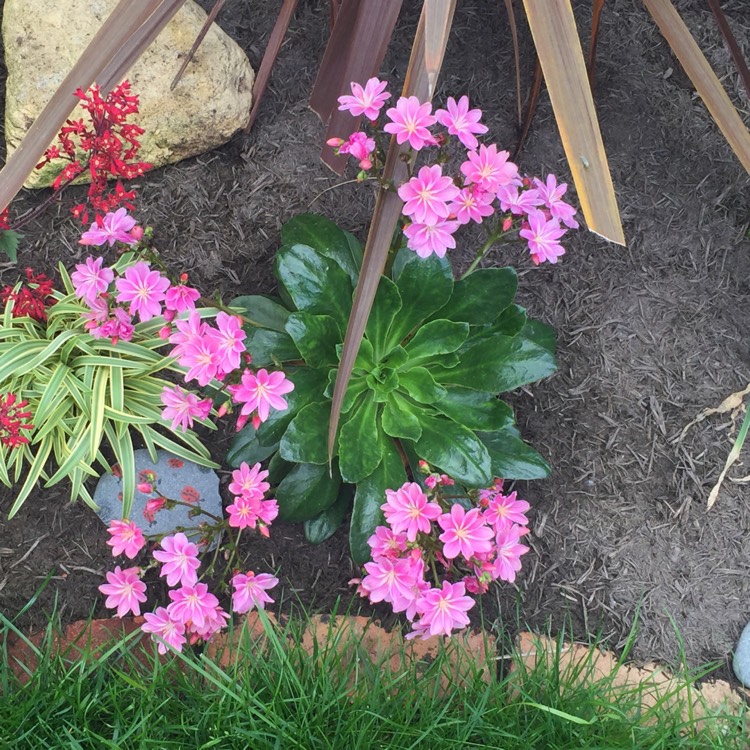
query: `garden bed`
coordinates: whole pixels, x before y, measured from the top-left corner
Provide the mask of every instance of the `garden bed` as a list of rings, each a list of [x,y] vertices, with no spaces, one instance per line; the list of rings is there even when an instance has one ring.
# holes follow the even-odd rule
[[[520,248],[494,253],[488,262],[520,269],[519,302],[558,331],[559,373],[511,396],[522,433],[553,465],[550,479],[516,486],[533,506],[531,548],[516,588],[505,585],[485,599],[483,615],[508,625],[561,628],[570,617],[576,636],[598,631],[614,647],[622,646],[638,614],[635,656],[671,662],[679,657],[679,635],[690,664],[726,658],[747,619],[750,515],[746,485],[727,482],[711,512],[705,502],[730,448],[732,433],[726,416],[704,420],[679,437],[697,413],[750,383],[750,356],[745,333],[750,322],[750,242],[748,238],[748,178],[714,125],[644,10],[622,0],[606,4],[599,46],[595,99],[628,241],[624,250],[582,231],[569,238],[567,254],[557,266],[534,267]],[[188,271],[191,283],[208,292],[217,287],[224,297],[273,291],[272,265],[282,223],[301,211],[318,211],[364,239],[373,199],[367,188],[340,182],[318,159],[324,129],[306,104],[328,33],[328,2],[300,2],[253,132],[213,152],[151,173],[140,181],[139,218],[155,228],[155,241],[171,268]],[[42,623],[55,600],[67,622],[105,611],[97,589],[111,560],[104,527],[86,506],[69,504],[64,485],[37,493],[11,522],[0,517],[0,610],[16,616],[50,573],[48,585],[18,622],[25,626]],[[512,53],[506,19],[495,1],[465,0],[459,4],[436,100],[466,92],[484,112],[492,139],[507,147],[515,143]],[[300,604],[329,612],[338,598],[353,597],[347,582],[356,574],[343,529],[319,548],[305,543],[300,528],[276,522],[270,539],[248,543],[246,566],[279,571],[281,609]],[[79,262],[86,252],[76,244],[78,227],[67,218],[73,192],[26,229],[18,264],[54,274],[57,261]],[[680,3],[687,21],[747,122],[748,103],[706,4],[693,0]],[[518,161],[523,172],[569,174],[548,100],[543,94],[528,142]],[[218,21],[258,65],[275,17],[275,5],[227,3]],[[400,21],[382,73],[395,85],[402,80],[418,15],[410,9]],[[739,0],[724,7],[741,45],[750,45],[750,31]],[[469,239],[452,257],[457,268],[467,267],[475,248]],[[14,211],[30,209],[48,194],[24,192]],[[524,78],[528,83],[532,63],[528,35],[522,35]],[[225,452],[232,435],[223,432],[211,445],[217,456]],[[13,283],[17,268],[0,263],[0,283]],[[9,507],[12,492],[0,487],[1,509]],[[578,3],[580,27],[587,28],[586,3]]]

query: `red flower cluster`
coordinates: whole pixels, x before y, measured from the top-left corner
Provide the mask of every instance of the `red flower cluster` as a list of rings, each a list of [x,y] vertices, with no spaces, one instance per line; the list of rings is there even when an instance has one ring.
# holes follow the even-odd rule
[[[5,208],[4,210],[0,212],[0,230],[6,230],[10,229],[9,209]]]
[[[30,430],[34,425],[27,421],[31,416],[31,411],[21,411],[27,405],[27,401],[17,401],[17,396],[12,393],[8,393],[0,397],[0,444],[13,448],[29,442],[29,438],[21,434],[21,430]]]
[[[54,289],[52,280],[48,279],[43,273],[35,274],[31,268],[27,268],[25,272],[27,279],[16,292],[12,286],[5,286],[0,292],[0,301],[5,305],[9,300],[13,301],[12,316],[17,317],[28,316],[40,322],[45,322],[47,318],[45,310],[55,304],[53,293]]]
[[[87,94],[80,89],[75,92],[91,122],[68,120],[58,136],[59,145],[52,146],[45,153],[45,158],[36,168],[41,168],[52,160],[62,158],[69,161],[54,181],[53,189],[58,190],[72,181],[88,168],[91,179],[88,195],[88,204],[82,203],[72,209],[73,216],[87,224],[89,204],[98,217],[124,206],[132,211],[135,191],[126,191],[119,179],[132,179],[140,176],[153,165],[135,160],[141,144],[138,139],[145,130],[134,124],[125,122],[129,116],[139,112],[138,97],[130,94],[130,83],[124,81],[103,98],[97,86],[92,86]],[[117,179],[114,190],[107,192],[107,179],[113,177]]]

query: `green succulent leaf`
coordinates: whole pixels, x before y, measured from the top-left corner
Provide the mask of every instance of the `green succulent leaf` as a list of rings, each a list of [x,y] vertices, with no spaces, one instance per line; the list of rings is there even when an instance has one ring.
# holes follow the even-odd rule
[[[282,438],[279,447],[280,454],[285,460],[298,463],[323,465],[328,463],[328,459],[326,439],[326,430],[330,417],[331,403],[327,401],[310,404],[300,410],[292,420]]]
[[[254,366],[262,367],[300,359],[300,355],[292,339],[286,332],[282,333],[277,331],[266,329],[244,328],[248,335],[245,341],[248,352],[251,354]]]
[[[414,400],[427,405],[435,403],[445,397],[446,393],[446,389],[437,383],[430,371],[423,367],[413,367],[407,371],[399,373],[399,379],[400,389],[406,391]]]
[[[409,357],[407,368],[435,356],[452,353],[459,349],[466,339],[469,333],[469,325],[464,322],[453,322],[448,320],[438,319],[423,325],[409,342],[404,345]]]
[[[332,316],[343,330],[346,326],[352,303],[353,286],[348,275],[337,263],[317,253],[308,245],[297,244],[280,248],[276,258],[276,269],[279,280],[298,310],[316,314],[324,314]]]
[[[383,459],[373,473],[357,484],[353,505],[349,537],[351,554],[355,563],[362,564],[371,558],[370,549],[367,541],[375,531],[376,527],[384,523],[384,516],[380,506],[385,503],[385,489],[399,489],[407,480],[406,472],[400,455],[393,441],[386,441],[384,445]]]
[[[227,463],[234,468],[239,467],[242,462],[252,464],[263,461],[278,450],[278,442],[274,444],[263,445],[259,442],[255,428],[251,424],[247,424],[235,436],[226,457]]]
[[[285,332],[285,324],[290,313],[281,303],[270,297],[256,295],[236,297],[231,303],[231,307],[237,309],[244,318],[244,325],[256,328],[270,329],[281,333]]]
[[[294,466],[294,464],[283,459],[277,451],[273,455],[268,463],[268,482],[273,486],[278,485],[291,470]]]
[[[489,485],[493,478],[489,453],[484,445],[472,431],[461,425],[442,417],[433,417],[423,413],[418,416],[423,434],[416,444],[416,453],[429,463],[439,468],[457,481],[472,487],[480,487]]]
[[[387,277],[381,277],[371,311],[366,326],[365,335],[373,347],[375,363],[379,362],[388,350],[388,334],[391,326],[402,308],[402,301],[396,284]]]
[[[385,405],[382,416],[382,429],[388,435],[394,438],[401,438],[413,441],[417,441],[421,437],[422,429],[418,419],[414,412],[421,408],[405,399],[399,393],[394,393]]]
[[[343,522],[352,505],[353,497],[353,485],[341,485],[337,499],[331,506],[314,518],[304,522],[304,531],[306,539],[313,544],[320,544],[332,536]]]
[[[517,274],[513,268],[506,267],[502,268],[490,268],[477,270],[456,282],[450,299],[446,305],[437,313],[436,317],[468,323],[472,325],[484,325],[492,323],[513,302],[517,289]]]
[[[367,393],[363,399],[352,409],[349,419],[341,426],[338,443],[340,469],[343,480],[350,483],[356,483],[371,474],[382,460],[384,442],[379,439],[380,433],[377,426],[378,405],[372,393]]]
[[[352,286],[356,286],[363,255],[362,247],[355,237],[339,228],[336,224],[322,216],[311,214],[301,214],[293,218],[284,225],[281,232],[282,244],[287,246],[304,245],[314,248],[316,252],[337,263],[349,276]]]
[[[507,307],[497,319],[491,329],[507,336],[515,336],[522,331],[527,322],[527,312],[523,307],[514,304]]]
[[[292,339],[297,349],[307,364],[314,368],[318,368],[326,365],[336,366],[338,362],[336,351],[337,344],[341,342],[342,336],[338,325],[334,319],[327,315],[317,315],[305,312],[295,312],[290,315],[286,323],[286,331]]]
[[[408,249],[403,249],[398,253],[394,267],[394,276],[401,298],[408,303],[394,321],[389,332],[386,351],[401,343],[425,320],[445,305],[453,290],[453,274],[448,262],[433,255],[424,260]]]
[[[492,432],[478,432],[477,436],[487,449],[491,460],[492,472],[494,476],[512,479],[532,480],[546,478],[550,473],[550,468],[547,462],[532,448],[521,439],[519,431],[513,426],[509,425],[500,430]]]
[[[297,463],[278,485],[275,493],[279,508],[279,517],[284,520],[298,522],[313,519],[336,502],[341,482],[337,465],[334,461],[331,477],[327,466],[304,463]]]
[[[434,403],[434,407],[452,420],[472,430],[494,431],[513,424],[514,418],[512,409],[506,404],[491,393],[483,392],[460,386],[452,386],[447,388],[445,397]]]

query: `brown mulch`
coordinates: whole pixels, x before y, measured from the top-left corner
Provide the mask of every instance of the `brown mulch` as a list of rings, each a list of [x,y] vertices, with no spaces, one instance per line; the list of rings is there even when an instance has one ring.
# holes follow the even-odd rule
[[[598,632],[615,648],[622,647],[637,619],[636,657],[675,662],[682,644],[689,664],[725,659],[750,615],[750,507],[747,486],[727,481],[713,510],[706,512],[706,498],[722,467],[738,425],[725,416],[706,419],[679,436],[696,414],[750,383],[750,260],[748,179],[642,7],[625,0],[607,2],[599,44],[596,101],[629,246],[620,249],[583,230],[572,237],[561,264],[535,269],[517,248],[495,253],[490,262],[516,265],[521,273],[520,302],[558,331],[560,371],[551,378],[511,395],[523,435],[549,459],[555,471],[550,479],[517,487],[534,506],[532,549],[516,588],[503,587],[483,613],[514,630],[520,624],[542,629],[571,626],[575,637]],[[369,190],[352,185],[326,190],[340,181],[318,161],[323,128],[306,104],[328,32],[328,2],[301,1],[253,132],[211,153],[156,171],[140,181],[140,217],[155,228],[157,244],[174,268],[184,268],[206,292],[218,287],[226,298],[273,288],[272,263],[281,224],[299,211],[316,210],[364,238],[372,202]],[[50,573],[53,578],[19,622],[39,623],[55,601],[67,622],[103,610],[96,588],[110,562],[103,529],[88,508],[68,505],[63,489],[42,490],[11,523],[0,519],[0,610],[13,617]],[[491,137],[506,147],[515,143],[512,51],[502,5],[492,0],[461,0],[436,100],[466,92],[485,111]],[[343,530],[321,548],[307,546],[298,528],[278,524],[272,536],[248,549],[248,565],[281,571],[283,601],[329,611],[338,596],[351,596],[347,581],[354,575]],[[52,272],[57,261],[76,262],[84,255],[67,212],[76,195],[72,193],[29,228],[18,262]],[[748,102],[706,3],[686,0],[677,3],[747,123]],[[227,3],[218,22],[247,52],[256,70],[273,23],[276,4]],[[548,99],[544,94],[527,144],[519,160],[522,171],[569,176]],[[402,79],[417,15],[412,7],[404,15],[382,73],[395,84]],[[750,49],[750,24],[742,0],[722,4],[741,46]],[[472,236],[454,257],[464,267],[473,253]],[[18,202],[18,212],[35,205],[44,195],[26,193]],[[15,267],[0,262],[0,284],[15,280]],[[530,42],[524,29],[524,78],[530,80]],[[586,29],[589,2],[576,5],[581,29]],[[0,487],[1,508],[13,493]],[[749,473],[739,465],[731,478]]]

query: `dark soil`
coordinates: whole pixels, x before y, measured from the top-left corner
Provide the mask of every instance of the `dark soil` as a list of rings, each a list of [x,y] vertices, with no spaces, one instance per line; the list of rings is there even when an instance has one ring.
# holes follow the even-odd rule
[[[615,647],[622,647],[637,618],[636,656],[675,662],[682,642],[689,664],[725,659],[750,615],[750,498],[745,484],[727,481],[713,510],[705,503],[740,425],[727,414],[702,420],[683,435],[681,430],[703,410],[750,383],[748,179],[645,11],[627,0],[611,0],[606,6],[599,48],[595,98],[629,245],[620,249],[583,230],[570,239],[568,254],[554,267],[534,268],[519,249],[498,252],[489,262],[516,265],[521,273],[520,302],[559,331],[559,373],[511,396],[524,437],[548,458],[555,470],[550,480],[517,487],[534,506],[532,546],[516,588],[504,586],[484,611],[514,628],[517,621],[539,628],[571,626],[576,637],[599,632]],[[306,104],[328,33],[328,2],[301,1],[253,131],[208,154],[149,174],[140,184],[139,217],[155,228],[157,245],[175,269],[185,269],[205,292],[219,288],[225,297],[272,290],[272,262],[282,224],[298,212],[313,209],[364,238],[373,201],[368,189],[350,185],[323,192],[340,181],[318,160],[324,129]],[[50,575],[51,579],[18,623],[39,624],[55,602],[65,621],[105,612],[97,588],[111,560],[102,526],[89,508],[69,504],[64,489],[40,490],[11,523],[0,519],[0,610],[15,617]],[[436,99],[467,92],[484,111],[492,139],[509,148],[515,141],[512,50],[502,4],[489,0],[461,0]],[[281,571],[283,600],[329,611],[338,597],[352,598],[347,581],[357,573],[348,557],[344,530],[316,549],[305,542],[299,528],[276,523],[271,538],[248,547],[248,566]],[[70,264],[84,256],[67,213],[76,196],[74,191],[27,230],[18,263],[52,271],[58,259]],[[684,0],[678,5],[747,123],[749,103],[705,2]],[[276,4],[229,2],[218,22],[246,50],[256,70],[275,18]],[[530,174],[553,172],[571,181],[548,99],[544,94],[519,166]],[[411,7],[402,18],[382,73],[397,87],[402,81],[418,13]],[[742,48],[750,50],[750,27],[743,0],[722,4]],[[22,195],[15,206],[18,214],[46,197],[46,192]],[[532,66],[529,36],[522,31],[525,86]],[[457,266],[465,268],[474,250],[469,240],[453,257]],[[0,265],[0,283],[13,282],[17,270],[9,263]],[[587,28],[587,3],[580,2],[579,24]],[[9,508],[12,492],[3,488],[1,507]],[[729,477],[742,477],[749,471],[738,464]]]

